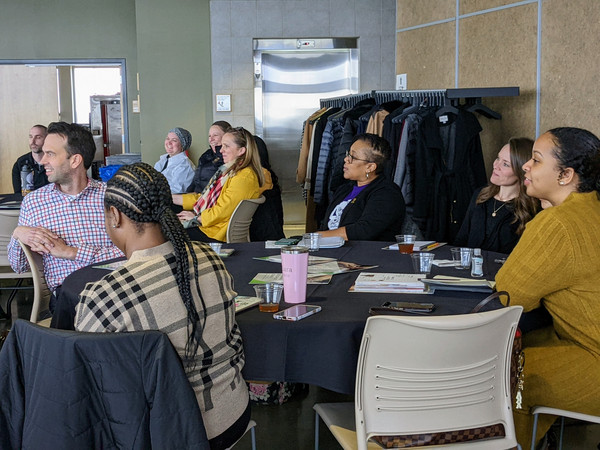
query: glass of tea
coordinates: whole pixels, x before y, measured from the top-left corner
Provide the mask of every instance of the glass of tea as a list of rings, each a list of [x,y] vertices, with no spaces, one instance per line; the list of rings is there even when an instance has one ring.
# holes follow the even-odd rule
[[[405,254],[412,254],[415,241],[416,241],[416,235],[396,235],[396,240],[400,253]]]
[[[256,295],[256,297],[260,298],[259,309],[262,312],[277,312],[279,309],[279,305],[281,298],[283,290],[283,285],[274,283],[268,283],[260,285],[253,285]]]

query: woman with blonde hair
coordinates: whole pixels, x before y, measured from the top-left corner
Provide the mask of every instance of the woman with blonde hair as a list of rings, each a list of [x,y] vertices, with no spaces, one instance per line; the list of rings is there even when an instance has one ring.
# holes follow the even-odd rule
[[[240,201],[247,199],[254,199],[259,197],[263,191],[272,187],[271,179],[265,179],[265,174],[261,165],[258,150],[253,135],[242,127],[229,129],[223,136],[221,143],[221,152],[224,163],[213,176],[201,194],[191,194],[173,195],[173,203],[183,206],[184,210],[177,215],[181,221],[187,221],[187,232],[193,240],[208,241],[225,241],[228,223],[230,218]]]

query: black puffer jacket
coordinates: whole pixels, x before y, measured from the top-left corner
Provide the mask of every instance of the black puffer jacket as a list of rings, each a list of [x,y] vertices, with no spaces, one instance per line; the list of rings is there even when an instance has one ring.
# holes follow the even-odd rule
[[[0,448],[5,449],[150,449],[209,449],[200,411],[195,396],[176,353],[166,335],[156,331],[129,333],[82,333],[44,328],[19,319],[14,325],[0,353]]]

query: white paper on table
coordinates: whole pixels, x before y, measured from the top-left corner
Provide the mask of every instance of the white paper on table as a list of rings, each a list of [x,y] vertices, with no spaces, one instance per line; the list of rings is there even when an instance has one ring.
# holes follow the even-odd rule
[[[440,267],[455,267],[460,265],[460,261],[448,260],[433,260],[432,264],[437,266]]]

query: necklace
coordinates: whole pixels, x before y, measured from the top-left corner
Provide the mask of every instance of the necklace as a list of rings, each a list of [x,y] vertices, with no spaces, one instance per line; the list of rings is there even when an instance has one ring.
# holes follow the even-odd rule
[[[491,215],[492,217],[496,217],[497,213],[500,209],[506,205],[506,203],[502,203],[497,209],[496,206],[496,200],[494,197],[494,210]]]

